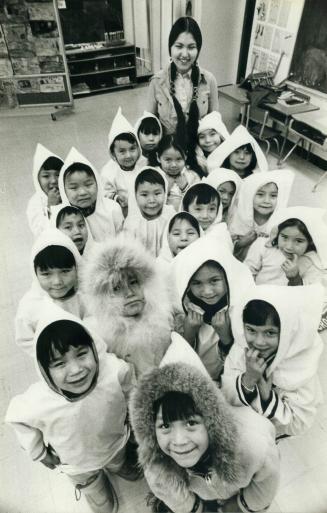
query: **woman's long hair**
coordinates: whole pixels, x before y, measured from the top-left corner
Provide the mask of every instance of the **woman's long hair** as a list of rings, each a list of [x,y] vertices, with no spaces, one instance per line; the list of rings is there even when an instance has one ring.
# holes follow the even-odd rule
[[[191,78],[193,88],[193,92],[189,112],[188,120],[186,123],[184,114],[181,106],[175,95],[175,82],[177,74],[177,68],[173,61],[170,66],[170,92],[174,105],[177,116],[176,138],[181,146],[184,148],[187,156],[186,163],[189,167],[195,171],[202,177],[204,174],[197,162],[195,154],[195,150],[197,143],[197,133],[199,121],[199,111],[197,103],[198,93],[198,89],[200,78],[200,73],[197,61],[192,65]],[[201,31],[196,21],[190,17],[182,17],[175,22],[170,32],[168,44],[169,46],[169,54],[171,54],[171,48],[174,43],[180,34],[184,32],[190,33],[193,37],[197,45],[198,56],[202,46],[202,36]]]

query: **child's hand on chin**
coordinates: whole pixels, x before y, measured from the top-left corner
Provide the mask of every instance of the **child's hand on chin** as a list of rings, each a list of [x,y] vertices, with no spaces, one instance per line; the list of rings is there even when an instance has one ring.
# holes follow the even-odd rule
[[[181,174],[179,174],[175,179],[178,186],[182,191],[186,188],[188,184],[187,180],[185,176]]]
[[[298,255],[294,254],[289,257],[291,258],[287,258],[281,266],[282,270],[284,271],[287,278],[290,279],[296,278],[299,274],[298,259]]]
[[[120,194],[117,195],[117,201],[121,207],[122,208],[126,208],[128,205],[128,201],[127,196],[120,193]]]
[[[245,355],[246,371],[242,377],[242,381],[243,385],[247,388],[253,388],[259,381],[262,377],[265,370],[267,366],[264,359],[260,357],[258,350],[249,348],[245,348]]]
[[[204,311],[198,306],[189,301],[187,304],[187,320],[191,327],[198,328],[203,324],[203,319]]]
[[[219,336],[221,342],[225,345],[230,345],[233,341],[233,337],[231,329],[231,324],[229,314],[226,308],[216,313],[212,318],[211,324]]]
[[[48,468],[50,469],[54,469],[60,464],[60,460],[58,456],[54,454],[52,454],[47,448],[47,452],[46,455],[40,462]]]
[[[50,189],[48,193],[48,207],[58,205],[60,202],[61,204],[61,199],[60,195],[59,190],[58,188],[52,188],[54,189]]]

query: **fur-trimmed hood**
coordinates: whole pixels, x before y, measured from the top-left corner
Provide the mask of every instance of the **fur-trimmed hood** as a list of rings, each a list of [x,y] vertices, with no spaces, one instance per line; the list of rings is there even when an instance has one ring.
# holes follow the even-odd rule
[[[209,436],[209,446],[212,456],[213,467],[220,478],[229,483],[238,479],[239,467],[235,448],[237,444],[237,429],[230,406],[226,402],[222,394],[203,366],[201,361],[185,340],[177,334],[172,333],[172,342],[159,368],[146,373],[141,378],[136,389],[132,393],[130,404],[130,417],[135,436],[139,446],[138,451],[140,464],[144,467],[159,464],[165,468],[168,474],[176,476],[184,482],[188,481],[187,472],[161,451],[156,438],[153,410],[155,401],[170,391],[177,391],[190,395],[202,417]],[[176,353],[176,357],[171,357],[172,353]],[[191,358],[187,354],[191,352]]]
[[[172,323],[171,308],[167,287],[156,268],[154,258],[148,253],[140,242],[122,234],[114,239],[95,245],[89,253],[82,270],[82,289],[85,293],[88,305],[97,322],[97,328],[107,344],[108,349],[120,357],[131,361],[135,366],[137,372],[142,372],[147,368],[158,365],[170,342],[170,335]],[[113,289],[113,280],[119,280],[126,270],[133,271],[143,289],[145,304],[142,314],[137,317],[123,317],[123,298],[115,293]]]

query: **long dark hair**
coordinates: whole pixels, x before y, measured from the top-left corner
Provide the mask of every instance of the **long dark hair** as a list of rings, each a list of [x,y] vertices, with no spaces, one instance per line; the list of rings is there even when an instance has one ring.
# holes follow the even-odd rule
[[[195,154],[195,150],[197,143],[197,133],[199,121],[199,111],[197,103],[198,93],[198,89],[200,78],[200,71],[196,60],[192,67],[191,74],[191,79],[193,87],[193,91],[187,124],[181,105],[175,96],[175,81],[177,73],[176,65],[173,61],[170,66],[170,92],[174,105],[177,116],[176,138],[184,149],[187,154],[186,163],[203,178],[204,174],[197,162]],[[168,42],[169,50],[169,54],[171,54],[171,48],[180,34],[184,32],[190,33],[193,37],[196,43],[199,55],[202,45],[202,36],[201,31],[197,23],[193,18],[186,16],[178,19],[174,24],[171,29]]]

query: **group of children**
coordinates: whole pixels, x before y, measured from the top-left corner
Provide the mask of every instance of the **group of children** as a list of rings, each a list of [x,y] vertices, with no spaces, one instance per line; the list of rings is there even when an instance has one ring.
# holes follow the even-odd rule
[[[110,472],[132,481],[139,478],[141,468],[153,495],[150,501],[153,511],[184,513],[207,511],[266,511],[277,492],[279,472],[279,456],[276,441],[281,437],[303,434],[312,424],[322,396],[317,371],[323,344],[317,330],[325,327],[327,276],[327,229],[322,208],[287,207],[294,177],[290,169],[268,170],[267,160],[258,144],[242,125],[229,134],[218,112],[211,112],[199,121],[196,170],[186,167],[186,152],[174,135],[165,135],[157,117],[146,111],[133,128],[119,108],[108,135],[109,160],[99,174],[88,160],[73,147],[64,161],[38,143],[33,162],[34,195],[27,206],[28,223],[36,239],[31,254],[32,286],[20,301],[15,321],[16,343],[34,360],[39,381],[11,401],[5,420],[14,427],[20,443],[33,460],[66,473],[74,484],[77,496],[82,492],[95,513],[117,512],[119,502],[110,481]]]

